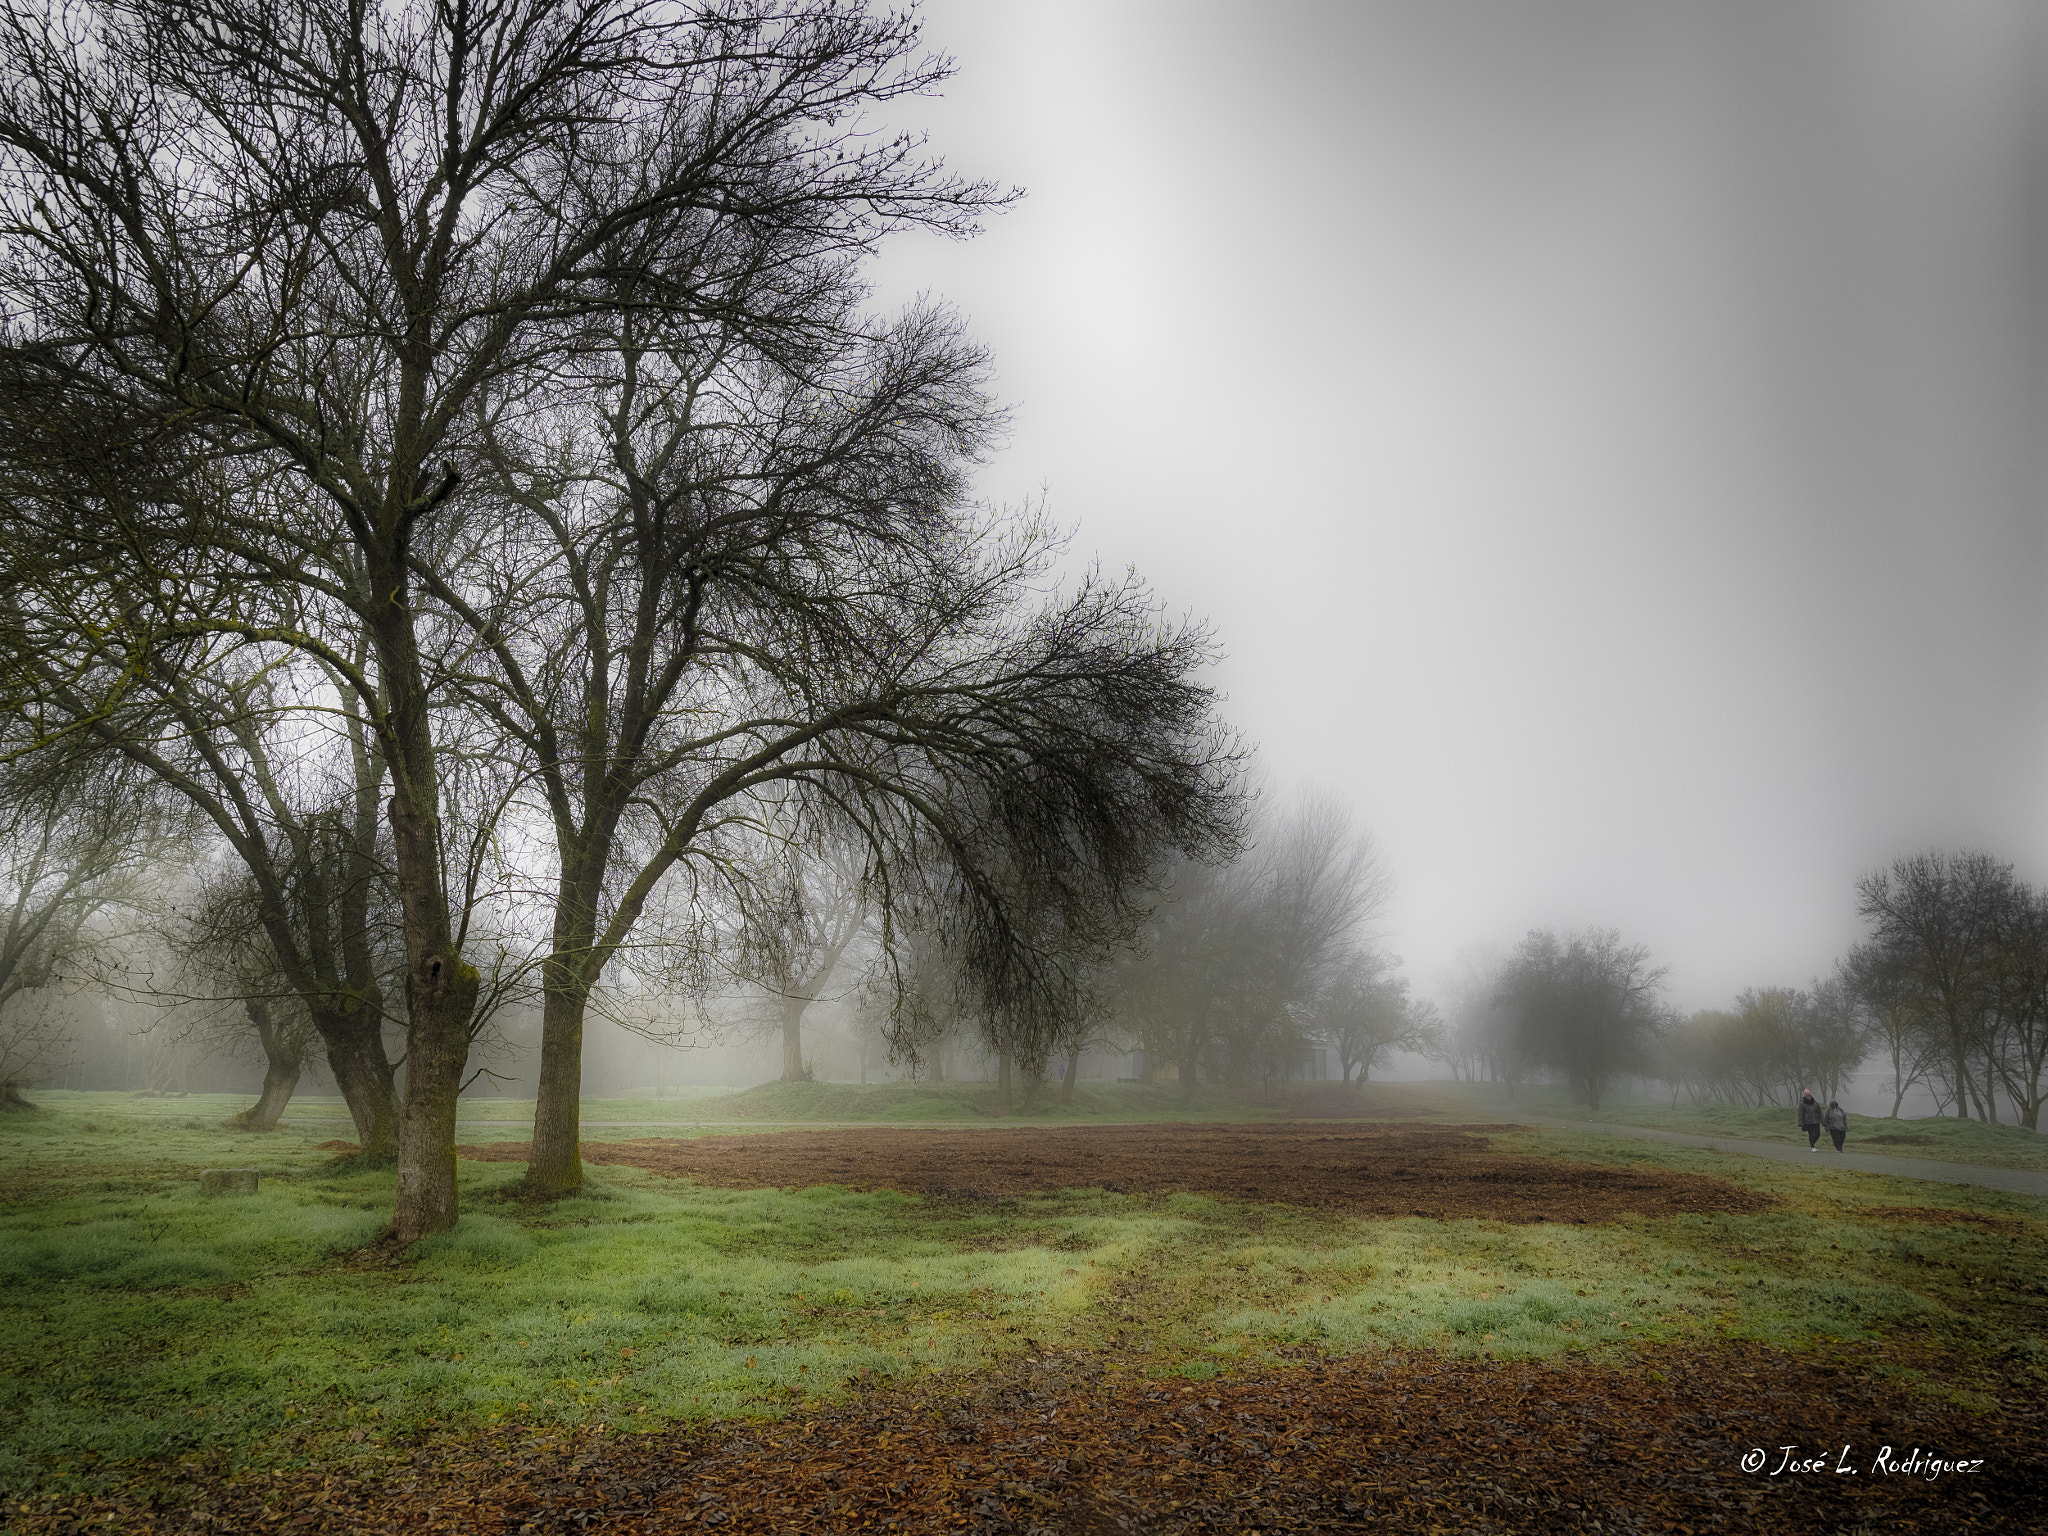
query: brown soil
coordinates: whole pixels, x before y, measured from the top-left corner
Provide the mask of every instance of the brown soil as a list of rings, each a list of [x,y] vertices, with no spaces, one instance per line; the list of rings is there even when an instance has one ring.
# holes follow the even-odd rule
[[[1750,1213],[1776,1204],[1771,1197],[1712,1178],[1649,1168],[1614,1169],[1560,1160],[1495,1153],[1482,1133],[1521,1130],[1508,1124],[1462,1127],[1166,1124],[1136,1127],[1074,1127],[978,1131],[838,1129],[583,1144],[586,1162],[631,1166],[729,1189],[832,1184],[855,1189],[886,1188],[938,1196],[993,1198],[1060,1189],[1097,1188],[1120,1192],[1174,1191],[1317,1207],[1385,1217],[1480,1218],[1522,1223],[1608,1221],[1627,1213],[1648,1216],[1703,1212]],[[528,1142],[459,1147],[461,1155],[480,1161],[525,1161]]]
[[[313,1469],[225,1478],[221,1468],[184,1460],[122,1495],[0,1508],[0,1528],[41,1536],[111,1531],[137,1536],[303,1532],[307,1535],[658,1536],[712,1529],[724,1536],[893,1531],[902,1536],[1193,1536],[1196,1532],[1721,1533],[1982,1533],[2040,1531],[2048,1499],[2048,1433],[2032,1383],[1984,1377],[1984,1363],[1875,1346],[1843,1347],[1824,1361],[1753,1348],[1645,1350],[1622,1366],[1381,1354],[1236,1369],[1201,1383],[1146,1378],[1127,1363],[1049,1351],[1001,1375],[876,1387],[838,1406],[800,1405],[783,1421],[633,1434],[629,1423],[567,1432],[526,1425],[373,1447]],[[2000,1387],[1998,1407],[1978,1415],[1899,1384],[1902,1369],[1949,1383]],[[1778,1471],[1789,1446],[1819,1468]],[[1950,1463],[1931,1476],[1924,1458]]]

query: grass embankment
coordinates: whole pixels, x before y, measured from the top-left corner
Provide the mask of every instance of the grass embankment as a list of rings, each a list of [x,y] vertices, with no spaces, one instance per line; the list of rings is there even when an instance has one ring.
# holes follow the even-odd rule
[[[464,1163],[462,1225],[394,1261],[356,1255],[386,1223],[392,1175],[333,1166],[306,1130],[253,1138],[189,1116],[146,1125],[55,1110],[0,1123],[0,1486],[49,1492],[117,1484],[170,1463],[229,1471],[304,1465],[372,1467],[422,1441],[507,1424],[634,1427],[779,1412],[799,1400],[838,1397],[860,1379],[965,1372],[1049,1348],[1111,1351],[1160,1375],[1200,1377],[1307,1346],[1334,1352],[1398,1345],[1500,1357],[1615,1356],[1643,1340],[1750,1340],[1799,1350],[1829,1341],[1900,1337],[1998,1363],[2011,1391],[2040,1395],[2048,1226],[2042,1201],[1661,1147],[1619,1149],[1601,1138],[1546,1130],[1511,1139],[1507,1149],[1688,1168],[1769,1189],[1785,1203],[1759,1216],[1637,1220],[1609,1227],[1369,1219],[1194,1197],[1076,1191],[986,1202],[925,1201],[889,1192],[717,1190],[615,1168],[595,1170],[586,1196],[538,1208],[505,1198],[519,1166]],[[206,1197],[194,1182],[199,1167],[254,1165],[266,1175],[256,1197]],[[1935,1226],[1869,1214],[1870,1208],[1927,1206],[1977,1213],[1987,1220]],[[1927,1386],[1952,1395],[1970,1386],[1955,1376]]]

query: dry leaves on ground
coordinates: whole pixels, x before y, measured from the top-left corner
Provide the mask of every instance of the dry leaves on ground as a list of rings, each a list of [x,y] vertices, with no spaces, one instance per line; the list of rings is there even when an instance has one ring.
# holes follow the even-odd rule
[[[213,1484],[190,1479],[155,1496],[15,1514],[21,1532],[416,1533],[794,1533],[798,1532],[1175,1533],[1205,1531],[1713,1532],[1854,1531],[1971,1533],[2035,1530],[2048,1508],[2048,1436],[2038,1395],[1976,1415],[1886,1381],[1878,1369],[1906,1363],[1896,1351],[1868,1345],[1825,1361],[1729,1350],[1647,1350],[1626,1367],[1378,1355],[1245,1369],[1205,1381],[1155,1380],[1095,1357],[1041,1357],[1004,1376],[880,1386],[847,1404],[726,1430],[552,1435],[508,1430],[421,1447],[400,1464]],[[1885,1446],[1898,1467],[1913,1453],[1981,1465],[1936,1477],[1874,1468]],[[1823,1462],[1818,1470],[1771,1474],[1791,1445]],[[1918,1356],[1918,1368],[1955,1380],[1968,1362]]]

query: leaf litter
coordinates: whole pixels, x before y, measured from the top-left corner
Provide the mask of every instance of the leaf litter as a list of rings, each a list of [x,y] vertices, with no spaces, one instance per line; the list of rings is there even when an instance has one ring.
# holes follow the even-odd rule
[[[1509,1362],[1415,1351],[1236,1365],[1204,1380],[1144,1375],[1131,1360],[1047,1351],[999,1374],[875,1383],[840,1405],[800,1407],[779,1421],[637,1433],[613,1425],[552,1434],[510,1427],[418,1444],[392,1462],[221,1480],[194,1469],[127,1496],[0,1512],[0,1524],[27,1533],[122,1532],[488,1533],[492,1536],[622,1533],[969,1532],[984,1536],[1232,1531],[1757,1532],[1789,1529],[1961,1533],[2039,1530],[2048,1504],[2048,1435],[2038,1391],[2012,1376],[1989,1411],[1973,1411],[1903,1386],[1900,1372],[1953,1383],[1997,1367],[1892,1345],[1856,1345],[1824,1358],[1725,1347],[1644,1349],[1618,1362]],[[1873,1465],[1886,1446],[1898,1468],[1913,1454],[1982,1462],[1975,1471],[1932,1477]],[[1770,1475],[1789,1446],[1822,1469]],[[1762,1452],[1767,1467],[1747,1472],[1742,1457]]]

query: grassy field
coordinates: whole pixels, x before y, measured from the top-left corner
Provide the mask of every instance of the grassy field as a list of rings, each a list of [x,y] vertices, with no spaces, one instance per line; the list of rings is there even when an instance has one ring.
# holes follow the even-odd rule
[[[1248,1100],[1203,1084],[1189,1100],[1174,1083],[1086,1083],[1068,1106],[1057,1102],[1056,1089],[1031,1095],[1021,1087],[1008,1108],[992,1083],[768,1083],[750,1089],[672,1088],[664,1096],[591,1099],[582,1104],[583,1123],[594,1139],[615,1125],[643,1135],[658,1127],[855,1123],[946,1125],[1187,1122],[1240,1123],[1293,1116],[1364,1115],[1438,1123],[1546,1118],[1629,1125],[1790,1145],[1805,1144],[1789,1109],[1631,1102],[1588,1111],[1554,1085],[1524,1086],[1512,1095],[1499,1085],[1454,1083],[1288,1084]],[[1935,1118],[1906,1121],[1850,1115],[1849,1149],[1893,1156],[2048,1171],[2048,1137],[2014,1126]],[[215,1124],[249,1104],[246,1095],[194,1095],[180,1099],[142,1099],[125,1093],[46,1091],[34,1096],[49,1109],[111,1123]],[[532,1099],[465,1097],[458,1112],[466,1136],[479,1141],[521,1139],[534,1114]],[[287,1130],[319,1132],[315,1140],[353,1135],[340,1099],[301,1095],[287,1113]]]
[[[1808,1141],[1790,1107],[1672,1106],[1667,1101],[1612,1103],[1595,1112],[1573,1103],[1565,1089],[1551,1085],[1526,1085],[1513,1094],[1495,1084],[1428,1083],[1376,1085],[1383,1093],[1413,1092],[1435,1120],[1544,1118],[1645,1127],[1684,1133],[1802,1146]],[[2039,1171],[2048,1170],[2048,1137],[2013,1124],[1990,1125],[1950,1118],[1903,1120],[1850,1114],[1846,1150],[1891,1156]]]
[[[392,1175],[339,1168],[314,1146],[335,1128],[309,1121],[261,1138],[219,1129],[215,1105],[156,1100],[127,1117],[48,1094],[49,1108],[0,1122],[0,1487],[51,1492],[113,1484],[173,1462],[222,1470],[373,1463],[428,1438],[504,1424],[641,1426],[778,1412],[865,1380],[973,1372],[1049,1347],[1114,1351],[1163,1376],[1202,1377],[1308,1346],[1335,1352],[1398,1345],[1496,1357],[1611,1356],[1647,1340],[1750,1340],[1790,1348],[1899,1334],[2001,1360],[2040,1393],[2048,1206],[2037,1200],[1543,1129],[1504,1139],[1505,1149],[1703,1171],[1769,1190],[1785,1203],[1761,1216],[1638,1220],[1607,1227],[1361,1219],[1191,1196],[1074,1191],[1001,1201],[953,1202],[835,1189],[728,1191],[602,1167],[583,1197],[538,1208],[505,1197],[518,1166],[464,1163],[461,1227],[396,1259],[360,1254],[386,1223]],[[204,1197],[193,1175],[214,1166],[258,1166],[264,1185],[255,1197]],[[1871,1208],[1931,1205],[1988,1218],[1944,1225],[1871,1217]]]
[[[769,1123],[975,1124],[1199,1121],[1244,1122],[1285,1115],[1300,1085],[1277,1088],[1267,1102],[1224,1093],[1204,1084],[1187,1100],[1173,1083],[1091,1083],[1077,1089],[1072,1105],[1058,1103],[1056,1084],[1031,1094],[1021,1084],[1007,1107],[994,1084],[982,1082],[849,1084],[772,1082],[744,1090],[689,1088],[667,1090],[662,1097],[588,1098],[581,1106],[586,1127]],[[220,1121],[251,1103],[251,1095],[192,1095],[182,1098],[140,1098],[127,1093],[48,1090],[33,1095],[45,1108],[112,1121]],[[506,1127],[531,1125],[533,1100],[466,1096],[459,1103],[459,1122],[476,1126],[479,1138],[507,1135]],[[1426,1112],[1462,1113],[1458,1099],[1430,1094],[1434,1085],[1373,1085],[1358,1102],[1397,1113]],[[326,1136],[351,1134],[345,1106],[338,1097],[295,1096],[285,1117],[289,1129],[321,1129]]]

